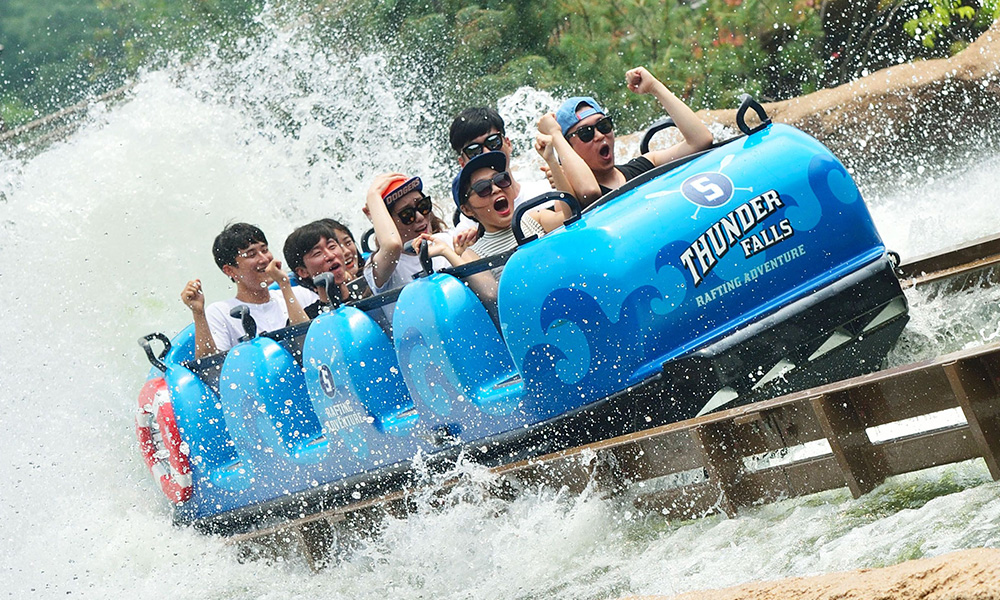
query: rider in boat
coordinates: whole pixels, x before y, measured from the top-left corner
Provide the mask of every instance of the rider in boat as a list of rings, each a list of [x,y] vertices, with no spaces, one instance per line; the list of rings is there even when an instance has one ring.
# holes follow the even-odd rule
[[[310,320],[303,309],[316,301],[318,297],[314,292],[300,286],[292,286],[279,261],[271,255],[266,237],[258,227],[245,223],[236,223],[227,226],[216,238],[213,244],[213,254],[219,269],[237,285],[237,291],[234,298],[213,303],[206,308],[201,281],[197,279],[188,281],[181,294],[182,301],[191,309],[195,327],[195,357],[199,358],[228,350],[245,334],[241,320],[230,315],[230,311],[240,305],[247,306],[261,333]],[[274,291],[267,286],[276,281],[280,289]]]
[[[346,269],[344,251],[337,237],[337,233],[326,220],[319,220],[300,227],[293,231],[286,239],[283,250],[287,265],[296,275],[300,284],[318,294],[317,302],[306,307],[306,312],[310,318],[315,318],[326,304],[330,303],[326,288],[315,284],[313,278],[324,273],[331,273],[340,289],[340,298],[348,298],[350,291],[347,285],[351,276]]]
[[[674,121],[683,138],[681,142],[664,150],[651,151],[621,165],[615,165],[614,144],[615,140],[613,118],[591,97],[573,97],[565,101],[556,112],[543,115],[537,125],[539,132],[550,140],[561,160],[561,169],[572,187],[572,192],[584,207],[598,198],[648,170],[676,159],[709,148],[714,140],[712,134],[692,110],[642,66],[626,72],[626,79],[629,89],[636,93],[653,95]]]

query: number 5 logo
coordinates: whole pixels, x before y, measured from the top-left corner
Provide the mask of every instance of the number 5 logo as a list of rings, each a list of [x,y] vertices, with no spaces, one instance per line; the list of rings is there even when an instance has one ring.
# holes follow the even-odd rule
[[[324,393],[331,398],[334,397],[336,391],[335,388],[333,375],[330,368],[325,363],[319,366],[320,384]]]
[[[734,188],[732,181],[725,175],[720,173],[702,173],[690,177],[681,184],[681,192],[687,200],[698,206],[709,208],[721,206],[727,203],[732,196]]]

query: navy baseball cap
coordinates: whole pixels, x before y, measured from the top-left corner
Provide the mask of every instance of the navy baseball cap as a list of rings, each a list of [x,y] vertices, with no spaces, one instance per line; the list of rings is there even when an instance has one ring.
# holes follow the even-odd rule
[[[468,161],[452,184],[453,198],[457,206],[461,206],[466,198],[472,174],[476,171],[483,168],[491,168],[497,172],[504,172],[507,168],[507,158],[505,153],[501,151],[491,151],[482,153]]]

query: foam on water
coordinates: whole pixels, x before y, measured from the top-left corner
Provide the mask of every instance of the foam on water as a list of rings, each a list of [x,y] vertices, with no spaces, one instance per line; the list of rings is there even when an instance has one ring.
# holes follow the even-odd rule
[[[428,100],[396,77],[387,57],[376,54],[345,60],[317,44],[308,28],[271,28],[233,59],[213,58],[144,75],[124,103],[94,107],[82,129],[29,160],[0,157],[0,298],[6,325],[0,333],[0,483],[0,571],[8,596],[109,598],[140,595],[200,598],[609,598],[634,593],[670,593],[742,582],[881,564],[968,547],[999,544],[1000,490],[979,461],[900,478],[856,502],[843,490],[748,511],[739,518],[673,523],[590,493],[578,496],[551,490],[527,490],[511,503],[488,497],[475,482],[454,492],[462,501],[426,502],[407,520],[388,520],[375,538],[357,540],[337,565],[313,575],[300,560],[239,562],[237,550],[222,540],[171,526],[169,506],[139,458],[132,426],[136,395],[148,366],[133,340],[154,329],[174,333],[190,319],[177,294],[188,278],[200,276],[212,301],[232,292],[208,253],[210,241],[226,222],[237,218],[262,225],[276,247],[296,225],[324,216],[341,217],[359,233],[366,227],[359,211],[368,182],[378,171],[402,169],[425,176],[442,209],[456,164],[439,154],[449,117],[427,115]],[[888,245],[904,254],[921,253],[994,232],[996,153],[990,149],[948,183],[908,172],[905,188],[868,196]],[[956,297],[910,294],[914,317],[897,362],[996,339],[999,293],[987,290]],[[516,164],[525,179],[538,178],[537,160],[529,151],[534,115],[552,107],[552,97],[525,87],[500,105],[521,155]]]

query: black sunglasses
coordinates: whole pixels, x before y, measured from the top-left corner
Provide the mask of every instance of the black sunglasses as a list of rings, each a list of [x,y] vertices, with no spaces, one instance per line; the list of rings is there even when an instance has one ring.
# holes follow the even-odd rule
[[[503,133],[494,133],[485,138],[483,143],[472,143],[464,147],[462,152],[470,159],[483,153],[485,148],[490,151],[496,151],[501,148],[503,141]]]
[[[595,129],[606,136],[613,131],[613,122],[611,116],[606,116],[598,121],[593,125],[584,126],[577,129],[577,130],[566,135],[566,139],[576,136],[584,143],[589,143],[595,138]]]
[[[473,192],[477,195],[484,198],[488,197],[492,191],[494,185],[500,189],[505,189],[511,186],[512,182],[509,172],[505,171],[497,174],[490,178],[477,181],[471,184],[469,192],[466,196],[466,199],[470,198]]]
[[[410,225],[415,221],[417,212],[425,216],[431,213],[432,209],[432,202],[429,196],[423,195],[416,200],[414,204],[399,210],[396,214],[400,221],[404,225]]]

